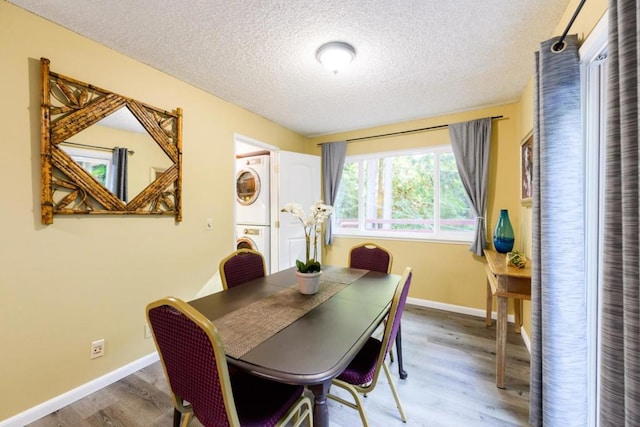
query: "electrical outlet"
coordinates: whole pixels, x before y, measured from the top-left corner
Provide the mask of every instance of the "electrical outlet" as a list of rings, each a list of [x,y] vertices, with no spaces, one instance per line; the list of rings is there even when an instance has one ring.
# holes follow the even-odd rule
[[[105,348],[105,339],[100,339],[102,340],[98,340],[91,343],[91,351],[90,358],[93,359],[104,356]]]
[[[151,338],[152,336],[151,330],[148,324],[145,324],[145,339]]]

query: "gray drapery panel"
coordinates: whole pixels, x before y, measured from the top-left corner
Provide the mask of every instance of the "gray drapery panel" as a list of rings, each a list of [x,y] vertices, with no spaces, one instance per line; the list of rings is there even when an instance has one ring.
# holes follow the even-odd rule
[[[344,165],[346,153],[346,141],[337,141],[339,142],[327,143],[322,144],[322,168],[323,190],[326,205],[334,206],[337,196]],[[332,225],[332,221],[325,222],[325,245],[331,245],[333,241]]]
[[[640,274],[639,269],[640,249],[639,204],[640,178],[639,165],[640,149],[638,127],[638,64],[639,46],[638,42],[640,7],[637,2],[611,0],[609,5],[608,64],[607,148],[605,194],[605,207],[601,339],[600,422],[602,426],[640,426]]]
[[[456,161],[458,171],[467,195],[476,216],[476,223],[475,238],[469,250],[480,256],[484,255],[483,251],[486,245],[486,222],[484,216],[486,209],[486,197],[488,182],[489,159],[492,121],[490,117],[477,120],[449,125],[449,130],[452,148]]]
[[[533,238],[532,252],[532,315],[530,405],[530,423],[534,426],[587,426],[587,395],[586,296],[584,238],[584,169],[580,95],[580,76],[577,38],[574,34],[565,39],[566,46],[560,53],[552,52],[551,48],[558,38],[544,41],[536,55],[536,86],[534,106]]]
[[[128,152],[127,148],[114,147],[113,152],[112,159],[111,190],[118,198],[124,202],[128,202],[128,193],[127,189],[128,185],[127,179],[128,157]]]

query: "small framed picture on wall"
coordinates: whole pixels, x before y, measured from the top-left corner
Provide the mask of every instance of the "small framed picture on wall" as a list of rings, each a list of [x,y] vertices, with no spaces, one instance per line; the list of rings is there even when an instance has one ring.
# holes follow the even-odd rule
[[[532,193],[533,177],[533,133],[531,130],[521,142],[520,159],[520,172],[521,190],[520,188],[521,196],[521,202],[526,205],[531,204],[533,192]]]

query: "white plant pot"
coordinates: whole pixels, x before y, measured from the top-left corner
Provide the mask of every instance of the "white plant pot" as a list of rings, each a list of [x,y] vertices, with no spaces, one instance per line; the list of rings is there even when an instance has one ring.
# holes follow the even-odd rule
[[[296,270],[297,285],[299,292],[303,294],[310,295],[317,293],[319,288],[321,272],[309,273],[302,273]]]

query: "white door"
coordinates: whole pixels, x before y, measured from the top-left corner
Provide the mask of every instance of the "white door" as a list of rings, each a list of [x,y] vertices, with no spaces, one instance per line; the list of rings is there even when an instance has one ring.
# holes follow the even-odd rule
[[[318,156],[282,151],[278,152],[278,167],[277,171],[279,180],[277,209],[278,213],[279,232],[278,251],[278,271],[295,266],[296,259],[304,260],[305,254],[305,241],[303,228],[299,220],[290,214],[279,211],[288,202],[300,203],[307,214],[312,205],[321,198],[321,160]]]

